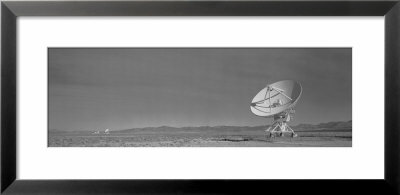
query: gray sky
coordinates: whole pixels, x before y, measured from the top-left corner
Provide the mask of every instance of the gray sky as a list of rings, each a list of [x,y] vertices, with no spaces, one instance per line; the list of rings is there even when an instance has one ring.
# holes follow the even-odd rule
[[[49,50],[49,129],[76,130],[119,129],[155,126],[208,126],[225,125],[252,126],[269,124],[270,120],[253,115],[249,108],[252,98],[269,83],[287,79],[297,80],[303,87],[303,93],[296,107],[296,114],[291,124],[314,123],[351,120],[352,108],[352,62],[351,49],[338,48],[334,49],[321,48],[311,49],[280,49],[276,48],[262,49],[182,49],[149,49],[115,48],[101,49],[54,48]]]

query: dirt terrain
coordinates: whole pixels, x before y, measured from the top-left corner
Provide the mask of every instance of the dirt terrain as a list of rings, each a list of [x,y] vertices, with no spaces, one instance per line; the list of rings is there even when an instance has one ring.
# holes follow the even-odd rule
[[[149,129],[138,129],[127,131],[113,131],[109,134],[99,133],[101,134],[94,134],[91,132],[49,132],[49,147],[352,147],[352,132],[351,128],[339,129],[323,129],[301,130],[297,131],[298,137],[292,138],[290,136],[271,138],[265,136],[264,128],[258,127],[229,129],[228,127],[220,128],[188,128],[190,129],[178,128],[172,129],[168,127],[161,127]]]

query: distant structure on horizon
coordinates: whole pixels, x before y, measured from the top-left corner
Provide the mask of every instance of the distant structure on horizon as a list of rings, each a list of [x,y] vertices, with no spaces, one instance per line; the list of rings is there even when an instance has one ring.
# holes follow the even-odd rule
[[[110,134],[110,130],[108,129],[106,129],[103,134]],[[100,131],[95,131],[93,132],[91,133],[93,134],[100,134]]]

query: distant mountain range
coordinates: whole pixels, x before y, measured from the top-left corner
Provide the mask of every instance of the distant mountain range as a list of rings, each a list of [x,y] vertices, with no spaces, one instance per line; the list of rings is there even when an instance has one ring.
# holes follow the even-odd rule
[[[135,128],[120,130],[112,130],[111,133],[125,133],[130,134],[128,133],[147,132],[194,132],[205,131],[203,132],[210,131],[245,131],[264,130],[269,126],[264,125],[262,126],[209,126],[187,127],[175,127],[165,126],[155,127]],[[294,126],[290,126],[296,131],[302,131],[325,130],[352,130],[352,120],[346,121],[331,122],[316,124],[301,124]],[[50,129],[50,133],[63,133],[67,132],[71,133],[76,132],[83,132],[81,131],[63,131],[54,129]]]
[[[312,130],[335,129],[351,129],[352,127],[352,120],[344,122],[342,121],[337,122],[333,122],[321,123],[316,125],[308,124],[300,124],[296,126],[292,127],[299,130]]]
[[[171,132],[178,132],[180,131],[185,132],[196,131],[194,132],[203,131],[247,131],[258,130],[262,129],[263,130],[267,128],[267,125],[262,126],[210,126],[188,127],[176,127],[164,126],[156,127],[136,128],[121,130],[116,130],[112,132],[122,133],[145,132],[158,132],[162,131],[166,132],[170,131]],[[314,124],[301,124],[291,127],[296,131],[322,130],[326,129],[333,130],[352,130],[352,120],[348,121],[343,121],[323,123],[312,125]]]

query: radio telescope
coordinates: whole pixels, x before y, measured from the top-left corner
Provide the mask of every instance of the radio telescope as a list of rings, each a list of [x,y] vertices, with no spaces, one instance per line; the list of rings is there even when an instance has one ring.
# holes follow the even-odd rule
[[[286,132],[290,132],[292,137],[297,137],[297,134],[293,130],[287,123],[291,120],[292,116],[295,112],[294,107],[300,97],[302,92],[302,88],[301,84],[295,81],[291,80],[284,80],[268,85],[257,94],[253,99],[250,108],[253,114],[260,117],[269,118],[273,119],[272,123],[266,131],[268,137],[273,137],[277,134],[283,137]]]

